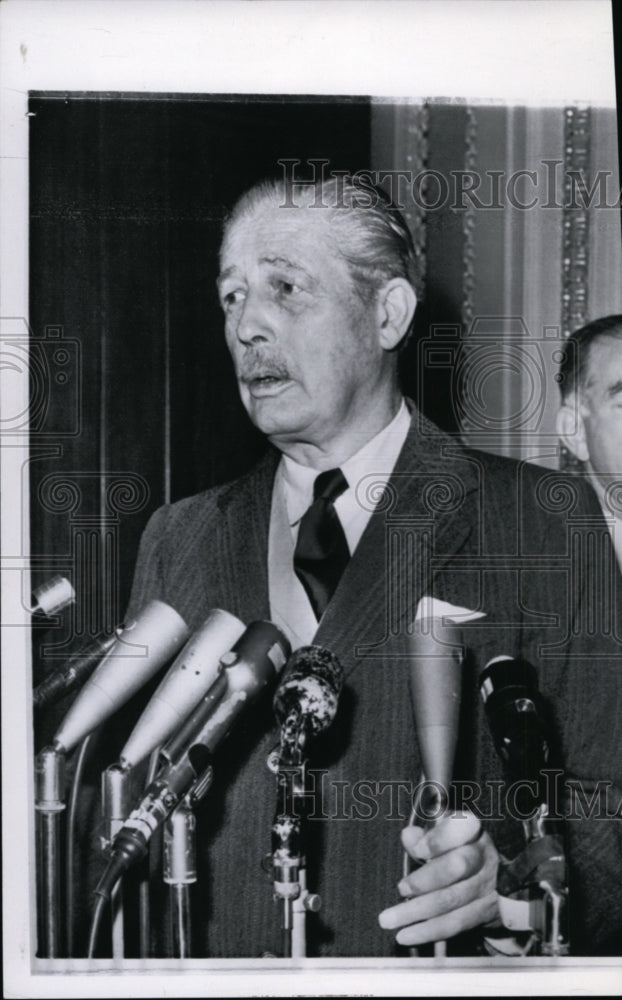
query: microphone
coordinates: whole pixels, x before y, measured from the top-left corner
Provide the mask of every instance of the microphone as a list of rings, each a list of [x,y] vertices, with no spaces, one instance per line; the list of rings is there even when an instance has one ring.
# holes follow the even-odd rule
[[[94,639],[80,647],[75,654],[69,654],[70,663],[56,670],[36,687],[33,692],[33,704],[35,708],[40,709],[58,701],[87,680],[101,660],[113,646],[122,630],[118,630],[111,634],[101,633]]]
[[[309,910],[317,911],[322,903],[318,895],[307,892],[305,847],[307,822],[306,779],[306,760],[302,759],[306,742],[330,726],[336,715],[343,678],[343,668],[333,652],[319,646],[300,647],[291,657],[273,700],[273,708],[281,727],[277,772],[277,804],[271,832],[272,848],[271,853],[274,897],[282,901],[283,957],[302,956],[306,953],[305,928],[305,913]]]
[[[139,805],[130,815],[114,840],[111,859],[95,891],[99,897],[108,898],[120,876],[135,861],[145,856],[151,836],[166,820],[186,795],[192,808],[210,788],[213,775],[211,763],[214,751],[249,705],[256,701],[263,690],[282,671],[290,651],[289,642],[279,629],[269,621],[252,622],[231,651],[221,657],[219,674],[206,694],[179,731],[161,750],[162,766],[155,779],[148,787]]]
[[[32,606],[29,610],[31,614],[41,613],[47,617],[51,617],[67,606],[75,601],[76,594],[72,585],[67,578],[60,576],[55,576],[32,592]]]
[[[424,777],[442,788],[441,797],[446,805],[453,768],[457,739],[461,696],[463,655],[461,630],[454,624],[444,625],[441,619],[426,619],[415,626],[415,631],[410,641],[410,686],[416,729],[420,747]]]
[[[538,688],[538,677],[534,666],[527,661],[506,656],[500,656],[490,660],[480,675],[479,687],[495,748],[504,764],[508,781],[521,783],[516,786],[516,804],[522,815],[532,813],[545,801],[541,771],[546,768],[551,753],[547,737],[544,704]],[[525,780],[536,786],[535,805],[533,788],[529,789],[524,786]]]
[[[410,819],[411,825],[420,819],[425,827],[433,826],[447,807],[458,733],[462,680],[463,651],[461,630],[454,624],[444,624],[444,618],[428,617],[415,622],[414,632],[410,641],[410,689],[416,730],[420,749],[424,780],[434,785],[437,796],[429,813],[422,789],[414,803]],[[434,957],[443,957],[446,953],[446,943],[441,940],[434,943]],[[403,858],[403,875],[407,878],[413,862],[405,850]],[[410,948],[410,954],[417,955],[417,949]]]
[[[281,742],[293,749],[303,747],[308,737],[314,737],[331,725],[336,713],[343,680],[343,669],[337,657],[331,651],[319,646],[300,647],[291,657],[273,700],[274,712],[281,726]]]
[[[530,931],[534,954],[561,956],[569,953],[568,924],[568,891],[565,854],[562,833],[550,811],[546,775],[542,773],[548,764],[550,754],[544,701],[539,692],[537,673],[533,665],[524,660],[500,655],[489,662],[480,676],[480,691],[495,746],[502,761],[514,795],[512,811],[522,822],[525,838],[525,849],[511,860],[502,859],[497,876],[497,890],[500,914],[503,924],[513,931]]]
[[[136,766],[156,747],[163,744],[188,715],[216,680],[220,667],[219,661],[222,655],[228,651],[244,632],[245,626],[236,616],[219,609],[213,609],[209,614],[205,622],[186,644],[164,677],[134,728],[120,754],[120,763],[124,770]]]
[[[140,611],[134,621],[128,623],[118,635],[102,661],[84,686],[65,717],[53,740],[53,748],[60,753],[67,753],[94,729],[105,721],[124,704],[177,652],[189,635],[189,628],[181,617],[172,607],[158,600],[152,600]]]

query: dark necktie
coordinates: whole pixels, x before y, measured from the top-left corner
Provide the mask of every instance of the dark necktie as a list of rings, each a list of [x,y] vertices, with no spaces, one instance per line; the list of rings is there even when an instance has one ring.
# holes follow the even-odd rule
[[[321,473],[314,482],[314,501],[301,519],[294,557],[294,569],[308,596],[317,619],[320,619],[337,586],[350,555],[345,535],[333,503],[349,486],[340,468]]]

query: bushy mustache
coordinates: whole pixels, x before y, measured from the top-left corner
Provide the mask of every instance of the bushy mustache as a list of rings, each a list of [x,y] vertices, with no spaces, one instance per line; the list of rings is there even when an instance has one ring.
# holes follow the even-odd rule
[[[244,382],[250,382],[257,378],[269,376],[281,379],[286,379],[290,377],[288,366],[282,355],[273,351],[255,350],[251,353],[246,354],[236,362],[237,378]]]

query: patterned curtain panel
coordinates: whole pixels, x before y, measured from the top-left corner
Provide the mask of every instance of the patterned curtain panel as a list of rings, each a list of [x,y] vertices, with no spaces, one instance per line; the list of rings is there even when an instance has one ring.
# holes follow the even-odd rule
[[[382,183],[404,210],[412,231],[419,258],[422,301],[418,310],[415,334],[403,357],[403,385],[428,415],[472,446],[554,467],[567,464],[555,434],[555,415],[560,401],[556,375],[568,332],[599,316],[622,312],[622,263],[616,118],[614,109],[582,107],[544,108],[468,105],[456,101],[375,102],[372,109],[372,164]]]

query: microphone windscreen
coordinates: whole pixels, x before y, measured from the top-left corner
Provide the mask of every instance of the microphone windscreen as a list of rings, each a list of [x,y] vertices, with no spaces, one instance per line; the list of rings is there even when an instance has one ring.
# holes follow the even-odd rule
[[[343,669],[338,659],[331,651],[319,646],[308,646],[300,648],[293,653],[285,670],[282,681],[275,695],[273,705],[277,719],[283,725],[292,717],[302,720],[310,735],[316,735],[331,724],[336,714],[340,692],[343,682]]]
[[[73,703],[55,736],[54,743],[58,749],[68,752],[96,727],[105,721],[168,662],[188,638],[189,630],[181,616],[169,605],[154,599],[142,608],[135,620],[125,627],[108,653],[86,683]]]

